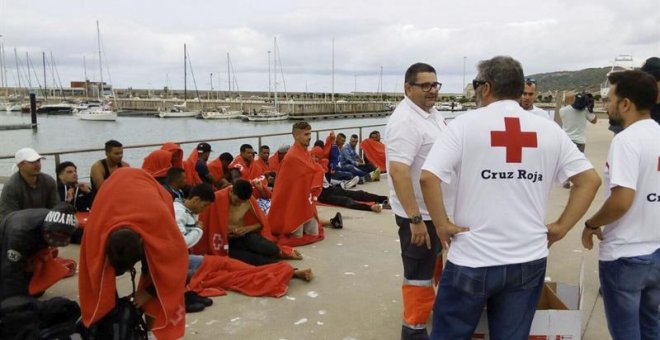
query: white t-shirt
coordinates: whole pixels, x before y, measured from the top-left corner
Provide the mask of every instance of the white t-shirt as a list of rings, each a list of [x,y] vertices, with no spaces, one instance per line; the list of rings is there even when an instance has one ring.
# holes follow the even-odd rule
[[[551,117],[549,112],[543,109],[533,106],[531,110],[528,110],[526,111],[542,118],[553,120]]]
[[[646,119],[634,123],[615,136],[611,144],[604,172],[606,188],[606,196],[609,197],[611,189],[618,186],[635,190],[635,196],[631,207],[620,219],[606,226],[603,232],[604,239],[600,244],[599,259],[603,261],[612,261],[622,257],[638,256],[651,254],[660,247],[660,125],[651,119]]]
[[[420,108],[408,98],[404,97],[390,117],[387,124],[384,136],[386,148],[386,162],[396,161],[410,166],[410,173],[417,203],[420,212],[424,220],[431,220],[424,203],[419,181],[422,165],[435,141],[446,127],[445,121],[442,115],[434,108],[427,112]],[[391,176],[388,176],[389,200],[393,213],[406,219],[408,216],[395,193]]]
[[[184,240],[188,248],[190,248],[197,244],[201,238],[203,233],[202,229],[199,227],[198,220],[197,216],[192,214],[190,210],[188,210],[182,202],[178,201],[173,202],[176,222],[184,238]]]
[[[568,105],[561,108],[559,112],[562,122],[563,129],[572,141],[579,144],[586,144],[586,126],[587,120],[593,120],[595,116],[586,109],[579,111],[575,109],[572,106]]]
[[[545,224],[546,205],[552,183],[562,183],[572,176],[592,168],[591,164],[555,123],[529,114],[513,100],[503,100],[457,117],[444,132],[430,151],[423,169],[431,172],[444,181],[454,181],[457,189],[454,213],[454,223],[459,226],[469,227],[470,231],[454,235],[447,259],[456,264],[471,267],[480,267],[530,262],[547,256],[547,228]]]

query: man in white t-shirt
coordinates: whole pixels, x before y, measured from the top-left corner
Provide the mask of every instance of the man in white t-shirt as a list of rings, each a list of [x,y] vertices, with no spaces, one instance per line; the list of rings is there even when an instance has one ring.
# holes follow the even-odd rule
[[[422,165],[435,140],[446,127],[444,117],[434,108],[441,85],[437,80],[436,71],[432,66],[422,63],[417,63],[410,66],[406,72],[404,85],[405,97],[396,107],[387,124],[385,133],[390,203],[398,226],[404,273],[402,288],[404,310],[403,315],[401,339],[428,339],[426,324],[433,306],[435,295],[432,282],[437,258],[441,250],[436,232],[424,203],[419,185],[419,177]]]
[[[479,109],[457,117],[442,134],[429,153],[423,167],[420,181],[425,202],[444,248],[450,248],[441,280],[433,312],[432,339],[469,339],[478,323],[483,308],[487,305],[490,337],[494,339],[527,339],[544,279],[548,246],[562,238],[585,213],[596,193],[601,181],[590,163],[554,122],[534,117],[522,109],[518,104],[524,85],[523,72],[519,62],[509,57],[499,57],[479,62],[477,79],[473,81]],[[570,204],[555,222],[545,225],[546,206],[552,182],[560,183],[569,177],[575,184],[569,198]],[[456,201],[451,222],[443,204],[443,193],[439,189],[441,181],[456,184]]]
[[[624,130],[616,135],[612,141],[604,171],[607,198],[600,210],[586,221],[582,236],[583,245],[590,250],[593,246],[593,234],[601,240],[599,256],[599,273],[606,315],[610,332],[614,339],[660,339],[660,125],[651,119],[650,112],[658,92],[653,77],[640,71],[624,71],[610,74],[608,78],[611,85],[608,94],[608,115],[614,121],[622,124]],[[601,232],[601,225],[606,227]]]
[[[586,122],[588,121],[593,124],[597,123],[597,118],[595,114],[588,109],[589,104],[587,96],[583,93],[574,94],[574,98],[571,103],[563,107],[558,111],[562,122],[562,128],[568,136],[576,145],[581,152],[584,152],[586,143]]]
[[[537,97],[538,92],[537,87],[537,81],[533,78],[525,78],[525,84],[524,88],[523,93],[520,99],[520,106],[525,110],[535,115],[546,119],[553,120],[548,112],[548,111],[542,109],[535,106],[534,103]]]

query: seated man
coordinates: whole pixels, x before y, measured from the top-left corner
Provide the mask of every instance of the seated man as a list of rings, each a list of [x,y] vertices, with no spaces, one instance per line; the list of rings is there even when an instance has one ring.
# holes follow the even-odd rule
[[[208,163],[208,168],[212,176],[216,179],[216,183],[215,187],[218,189],[224,188],[230,185],[231,180],[231,176],[229,167],[232,162],[235,158],[229,153],[224,151],[219,157],[212,161]]]
[[[382,196],[363,191],[358,191],[346,190],[339,184],[330,184],[324,176],[323,188],[318,198],[318,202],[340,206],[352,209],[368,211],[381,212],[382,207],[389,208],[389,204],[387,202],[387,196]],[[321,159],[322,151],[319,147],[314,147],[311,152],[313,160],[318,163]],[[372,204],[365,203],[367,202],[372,202]]]
[[[369,134],[369,138],[362,141],[359,147],[363,150],[364,154],[365,161],[375,166],[381,173],[386,172],[385,149],[385,145],[381,141],[380,131],[373,131]]]
[[[276,243],[266,238],[261,235],[262,224],[258,221],[249,225],[245,225],[245,216],[247,212],[254,209],[250,201],[252,193],[252,185],[247,181],[239,179],[235,182],[229,195],[228,226],[229,248],[229,256],[253,265],[260,265],[278,262],[282,259],[303,259],[297,251],[293,250],[293,254],[289,256],[284,255]]]
[[[254,160],[254,150],[250,144],[243,144],[240,148],[240,153],[229,166],[231,174],[232,183],[239,179],[243,179],[251,182],[253,186],[253,195],[258,199],[263,200],[259,203],[265,206],[264,212],[269,210],[272,193],[268,186],[268,183],[264,175],[263,170]]]
[[[205,210],[208,205],[214,202],[215,198],[213,189],[210,185],[203,183],[192,188],[186,199],[182,201],[177,200],[173,203],[176,221],[180,231],[183,235],[187,248],[190,248],[199,242],[203,234],[203,230],[201,225],[198,220],[198,214]],[[198,312],[204,310],[206,306],[212,305],[213,301],[207,298],[201,297],[195,293],[190,291],[185,293],[186,312]],[[202,264],[203,256],[189,254],[187,281],[189,281]]]
[[[165,183],[163,185],[166,190],[172,195],[173,201],[183,201],[186,196],[183,190],[188,187],[186,182],[186,178],[184,169],[176,167],[172,167],[167,171]]]
[[[87,183],[78,182],[77,168],[74,162],[66,161],[59,164],[56,169],[57,179],[57,189],[60,200],[69,203],[74,207],[76,211],[83,212],[88,212],[91,208],[94,196],[91,186]]]
[[[356,175],[361,176],[355,172],[355,168],[363,172],[371,174],[371,179],[378,181],[380,178],[380,172],[374,165],[366,163],[364,161],[357,153],[355,148],[356,148],[358,141],[358,137],[356,134],[352,134],[349,144],[344,144],[341,151],[340,156],[340,164],[343,170],[347,170],[350,171]]]
[[[320,166],[312,161],[310,154],[307,150],[311,140],[311,125],[305,121],[294,124],[292,131],[295,143],[288,152],[277,175],[277,184],[273,191],[272,205],[268,217],[273,233],[280,236],[278,243],[292,245],[303,245],[323,240],[323,230],[320,225],[316,212],[314,201],[322,189],[324,172]]]
[[[90,170],[90,176],[92,184],[92,188],[96,193],[98,191],[105,180],[116,170],[122,167],[129,167],[130,165],[123,161],[123,145],[119,142],[115,140],[110,140],[105,143],[105,152],[106,158],[99,160],[93,164]]]
[[[53,208],[60,200],[58,194],[55,180],[50,176],[41,172],[41,161],[44,157],[40,155],[34,150],[30,148],[25,148],[18,150],[15,154],[15,163],[18,168],[18,172],[14,173],[4,185],[0,194],[0,219],[14,211],[31,208]]]
[[[131,270],[138,261],[142,262],[143,269],[141,274],[139,287],[134,297],[135,305],[153,318],[151,328],[157,339],[177,339],[184,336],[185,320],[184,290],[188,265],[188,259],[186,245],[175,221],[171,195],[151,176],[140,169],[121,168],[113,173],[95,199],[95,206],[89,217],[80,251],[79,292],[83,324],[88,327],[99,322],[115,307],[117,294],[115,274]]]
[[[264,174],[270,171],[269,159],[270,155],[270,147],[267,145],[262,145],[259,149],[258,157],[254,160],[255,165],[257,168],[259,173],[263,175]]]

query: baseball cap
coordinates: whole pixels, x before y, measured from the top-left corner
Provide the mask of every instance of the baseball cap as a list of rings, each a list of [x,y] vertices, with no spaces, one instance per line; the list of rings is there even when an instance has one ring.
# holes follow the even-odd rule
[[[197,151],[200,152],[211,152],[212,150],[211,145],[207,143],[203,142],[204,143],[199,143],[197,146]]]
[[[660,81],[660,58],[656,57],[651,57],[646,60],[644,64],[641,68],[641,71],[648,73],[655,77],[656,81]]]
[[[60,202],[54,206],[44,219],[43,226],[43,232],[49,232],[49,234],[45,235],[47,242],[52,246],[66,246],[69,242],[71,236],[78,226],[78,223],[75,215],[76,211],[73,206],[65,202]]]
[[[31,148],[22,148],[15,153],[15,164],[19,164],[24,161],[31,162],[37,161],[37,160],[46,158],[42,156],[33,149]]]

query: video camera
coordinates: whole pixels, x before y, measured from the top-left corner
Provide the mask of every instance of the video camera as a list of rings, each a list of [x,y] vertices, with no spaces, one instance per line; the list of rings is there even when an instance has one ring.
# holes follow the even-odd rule
[[[583,91],[575,95],[575,100],[571,106],[575,109],[579,111],[586,109],[591,113],[593,113],[594,105],[594,98],[592,94],[588,92]]]

